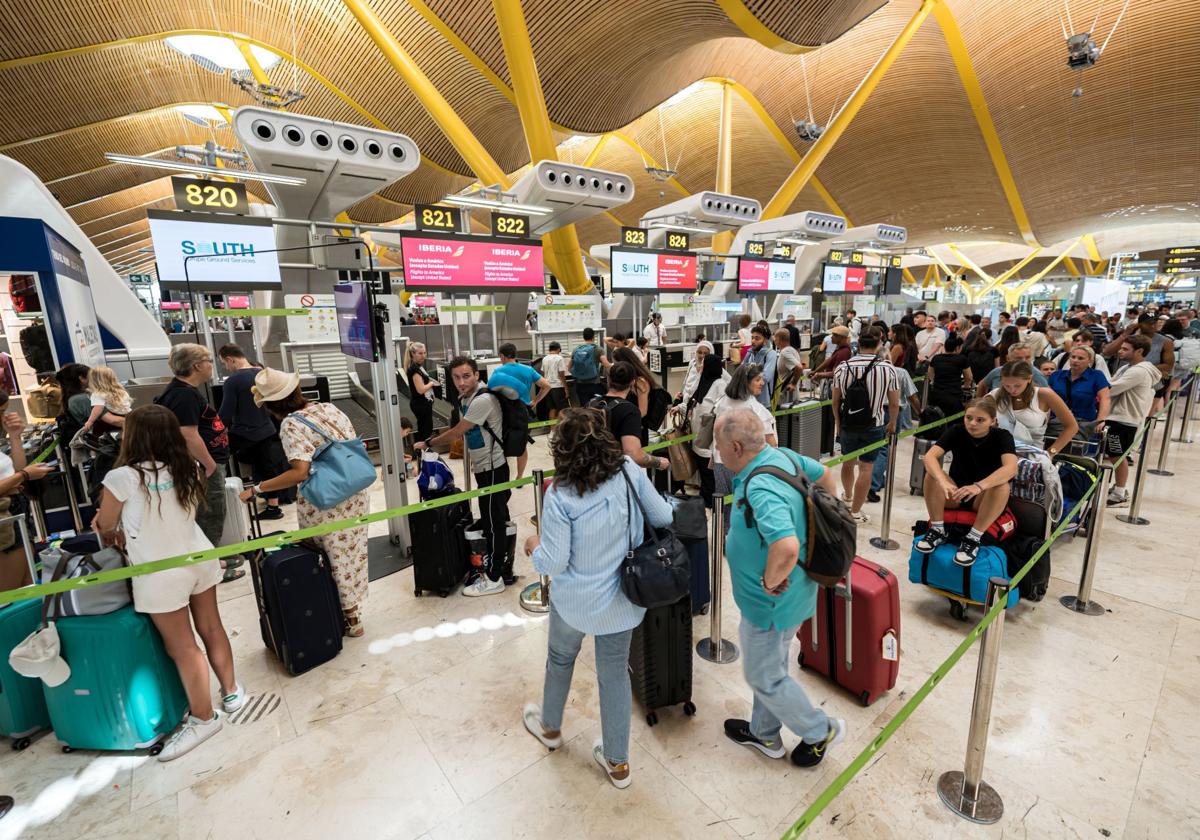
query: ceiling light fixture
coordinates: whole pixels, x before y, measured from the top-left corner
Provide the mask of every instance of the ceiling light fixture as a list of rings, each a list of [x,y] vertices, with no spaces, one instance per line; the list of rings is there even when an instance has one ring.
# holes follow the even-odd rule
[[[196,174],[208,175],[218,177],[231,177],[236,179],[297,186],[306,184],[306,178],[219,168],[184,162],[111,153],[105,153],[105,158],[111,162]]]
[[[649,223],[649,228],[668,229],[676,231],[695,233],[699,235],[713,235],[719,231],[715,228],[684,224],[675,224],[667,220],[656,220]]]
[[[780,238],[776,240],[777,243],[788,244],[796,246],[802,246],[818,244],[816,240],[797,237],[788,237],[784,238]]]
[[[206,127],[210,124],[224,125],[228,122],[218,108],[212,105],[194,104],[176,105],[174,110],[190,120]]]
[[[553,212],[553,208],[537,205],[524,204],[483,197],[474,194],[470,195],[453,194],[443,197],[442,203],[471,208],[480,208],[525,213],[539,216],[548,215]]]

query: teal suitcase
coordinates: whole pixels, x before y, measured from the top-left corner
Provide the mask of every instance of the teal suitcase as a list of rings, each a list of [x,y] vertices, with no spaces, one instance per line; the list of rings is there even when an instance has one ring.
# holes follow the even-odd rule
[[[161,741],[180,724],[188,705],[178,673],[150,619],[129,606],[105,615],[62,618],[56,621],[63,656],[72,671],[68,680],[57,688],[44,687],[46,703],[56,737],[66,751],[81,749],[120,751],[149,748],[153,755],[161,750]]]
[[[31,599],[0,607],[0,734],[11,738],[13,749],[23,749],[30,745],[30,736],[50,727],[50,720],[43,693],[42,680],[28,678],[18,674],[9,666],[8,655],[14,647],[26,638],[40,626],[42,601],[38,599]]]

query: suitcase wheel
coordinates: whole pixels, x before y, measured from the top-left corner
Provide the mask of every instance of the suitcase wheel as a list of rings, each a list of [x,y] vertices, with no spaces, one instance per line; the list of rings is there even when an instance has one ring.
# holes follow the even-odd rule
[[[20,751],[28,748],[31,744],[31,737],[22,737],[24,738],[15,739],[12,743],[12,749],[15,751]]]
[[[653,727],[658,723],[658,718],[656,712],[650,711],[652,712],[647,713],[646,718],[647,725]]]
[[[963,603],[952,599],[948,599],[950,606],[950,613],[953,618],[960,621],[967,621],[966,608]]]
[[[60,750],[64,753],[69,753],[73,752],[73,748],[67,745],[63,745]]]
[[[693,716],[696,712],[696,708],[695,704],[690,701],[686,701],[683,705],[683,710],[686,716]]]
[[[148,751],[150,756],[156,756],[162,752],[164,746],[163,742],[159,742],[150,747]]]
[[[418,598],[422,597],[422,593],[423,594],[421,589],[417,588],[414,592],[414,596]]]
[[[868,707],[870,704],[870,696],[868,691],[864,690],[860,694],[858,699],[864,707]]]
[[[442,589],[444,590],[439,590],[438,594],[442,598],[447,598],[450,593],[450,589]]]
[[[797,655],[797,662],[798,666],[802,669],[804,668],[804,656],[803,651]]]

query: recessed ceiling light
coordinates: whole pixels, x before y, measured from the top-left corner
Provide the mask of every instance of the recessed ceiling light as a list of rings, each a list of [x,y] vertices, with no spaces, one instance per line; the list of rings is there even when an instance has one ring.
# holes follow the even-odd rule
[[[204,123],[226,124],[226,119],[217,108],[211,105],[194,104],[176,105],[173,110],[194,121],[198,120]]]
[[[164,39],[169,46],[187,56],[197,56],[220,68],[228,70],[250,70],[249,65],[232,38],[221,36],[200,34],[170,36]],[[252,44],[248,47],[255,58],[265,71],[280,62],[281,56]]]

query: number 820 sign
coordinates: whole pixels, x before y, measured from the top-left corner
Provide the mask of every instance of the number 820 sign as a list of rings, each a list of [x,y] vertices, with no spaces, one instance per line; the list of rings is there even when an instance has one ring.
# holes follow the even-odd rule
[[[176,176],[171,177],[175,203],[178,210],[187,211],[249,215],[249,209],[246,188],[243,183],[205,180]]]

